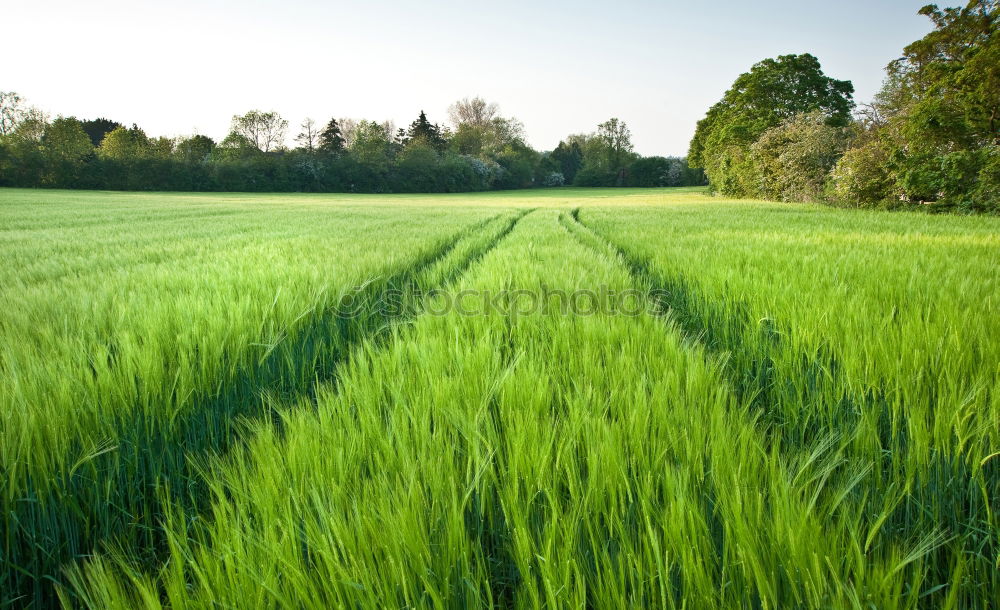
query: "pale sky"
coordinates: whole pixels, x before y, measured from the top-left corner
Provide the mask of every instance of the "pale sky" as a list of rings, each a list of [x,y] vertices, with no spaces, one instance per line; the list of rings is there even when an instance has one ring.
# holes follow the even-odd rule
[[[854,81],[857,101],[868,101],[880,86],[885,65],[932,28],[929,20],[915,13],[926,0],[681,1],[619,0],[615,2],[520,0],[502,2],[373,0],[356,2],[305,0],[160,0],[7,0],[2,15],[4,60],[0,64],[0,90],[15,91],[46,112],[87,119],[102,116],[126,124],[137,123],[151,136],[201,133],[222,140],[232,115],[252,109],[276,110],[290,121],[289,141],[305,116],[324,124],[331,116],[393,121],[406,127],[423,108],[432,122],[446,123],[449,103],[476,94],[499,104],[503,114],[523,121],[531,146],[548,151],[568,134],[593,131],[598,123],[616,115],[631,127],[636,151],[645,155],[684,155],[697,122],[737,77],[757,61],[780,54],[810,52],[818,57],[827,76]]]

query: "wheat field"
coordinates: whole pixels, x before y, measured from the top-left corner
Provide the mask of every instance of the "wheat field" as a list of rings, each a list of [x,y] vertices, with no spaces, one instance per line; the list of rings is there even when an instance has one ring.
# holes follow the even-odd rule
[[[990,608],[1000,593],[1000,219],[872,211],[715,198],[695,189],[562,189],[453,195],[312,195],[124,193],[0,189],[0,465],[3,469],[0,526],[0,607],[175,608]]]

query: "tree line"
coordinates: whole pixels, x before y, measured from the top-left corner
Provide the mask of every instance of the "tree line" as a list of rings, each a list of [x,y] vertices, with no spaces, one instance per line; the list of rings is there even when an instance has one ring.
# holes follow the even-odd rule
[[[882,89],[870,103],[856,107],[851,82],[833,79],[823,74],[818,60],[810,54],[787,55],[761,61],[740,77],[698,124],[687,155],[692,166],[704,169],[714,191],[728,196],[820,202],[857,207],[898,207],[932,203],[935,210],[1000,211],[1000,4],[995,0],[973,0],[963,7],[942,9],[930,4],[918,12],[932,19],[934,31],[905,47],[901,57],[888,65]]]
[[[642,157],[634,153],[628,126],[615,117],[599,125],[594,133],[571,135],[551,151],[539,152],[527,145],[522,123],[501,115],[498,106],[477,97],[460,100],[449,108],[450,125],[433,124],[422,110],[408,128],[398,128],[390,122],[333,118],[321,124],[307,118],[296,131],[293,148],[285,146],[290,124],[276,112],[255,110],[232,117],[229,133],[220,143],[204,135],[179,138],[151,137],[135,124],[130,127],[108,119],[79,120],[73,117],[48,118],[15,93],[0,93],[0,186],[140,190],[304,192],[457,192],[549,186],[681,186],[705,184],[704,172],[689,168],[684,158]]]

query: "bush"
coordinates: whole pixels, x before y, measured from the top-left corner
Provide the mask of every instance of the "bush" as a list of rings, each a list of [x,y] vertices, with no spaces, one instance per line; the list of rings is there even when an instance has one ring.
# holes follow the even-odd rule
[[[756,185],[752,194],[764,198],[791,201],[816,201],[822,198],[829,173],[846,147],[848,129],[829,125],[828,117],[821,112],[799,113],[766,131],[751,147],[751,158]]]
[[[636,160],[629,166],[627,186],[647,187],[678,186],[678,184],[670,184],[670,173],[673,166],[672,160],[662,157],[645,157]]]
[[[895,199],[895,180],[889,168],[889,151],[882,141],[873,139],[861,145],[847,150],[835,166],[831,173],[832,191],[834,198],[843,203],[858,207],[868,207],[884,204]]]
[[[554,187],[563,186],[565,183],[565,178],[562,172],[549,172],[542,180],[542,185],[548,187]]]
[[[599,167],[591,166],[586,166],[577,172],[574,181],[574,186],[599,187],[608,187],[616,185],[617,175],[615,172],[609,171]]]

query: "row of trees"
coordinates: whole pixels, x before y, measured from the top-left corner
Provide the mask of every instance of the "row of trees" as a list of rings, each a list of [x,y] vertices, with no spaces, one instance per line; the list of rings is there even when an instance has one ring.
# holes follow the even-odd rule
[[[600,124],[596,133],[570,136],[552,152],[536,152],[526,142],[521,122],[501,115],[498,107],[479,98],[463,99],[449,108],[450,127],[431,123],[423,111],[407,128],[397,128],[392,123],[335,118],[322,125],[308,118],[301,125],[292,148],[284,146],[290,124],[277,113],[254,110],[232,118],[229,134],[219,143],[204,135],[175,139],[149,136],[135,124],[129,127],[104,118],[82,121],[67,116],[50,120],[11,92],[0,96],[0,185],[133,190],[309,191],[384,192],[456,192],[573,184],[591,186],[662,186],[704,184],[703,172],[689,169],[684,158],[641,157],[633,153],[629,128],[616,118]]]
[[[726,195],[802,201],[818,201],[862,207],[936,203],[936,209],[1000,210],[1000,4],[994,0],[973,0],[963,8],[940,9],[930,4],[919,11],[933,20],[935,30],[905,48],[902,57],[890,63],[882,90],[871,103],[856,109],[851,82],[828,78],[813,55],[788,55],[763,61],[741,76],[698,124],[688,155],[691,165],[704,168],[714,190]]]

